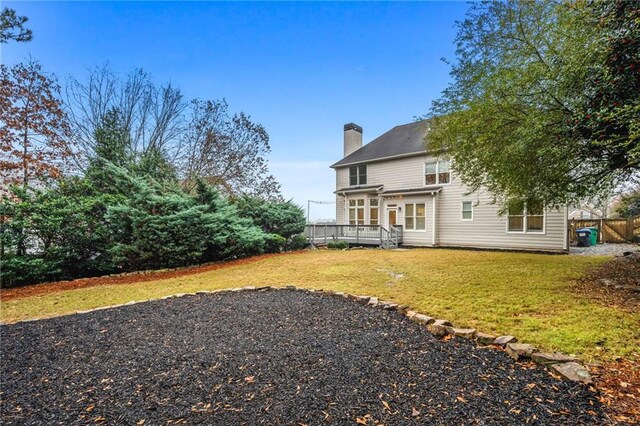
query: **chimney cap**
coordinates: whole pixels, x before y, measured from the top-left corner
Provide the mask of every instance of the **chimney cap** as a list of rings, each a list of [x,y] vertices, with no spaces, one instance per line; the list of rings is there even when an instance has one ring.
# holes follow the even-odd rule
[[[344,131],[353,130],[354,130],[362,134],[363,132],[363,128],[354,123],[349,123],[344,125]]]

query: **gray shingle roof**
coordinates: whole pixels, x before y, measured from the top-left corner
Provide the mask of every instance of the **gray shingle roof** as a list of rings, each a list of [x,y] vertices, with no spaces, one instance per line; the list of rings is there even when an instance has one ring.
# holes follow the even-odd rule
[[[419,121],[397,126],[396,126],[331,166],[332,167],[339,167],[357,163],[368,162],[389,157],[422,153],[426,152],[426,148],[424,139],[427,129],[427,121]]]

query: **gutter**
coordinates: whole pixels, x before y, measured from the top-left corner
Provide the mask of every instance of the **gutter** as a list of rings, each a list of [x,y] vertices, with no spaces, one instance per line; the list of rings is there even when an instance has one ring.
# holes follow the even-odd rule
[[[416,195],[423,195],[425,194],[434,195],[442,191],[442,187],[435,189],[428,189],[417,191],[404,191],[400,190],[386,193],[380,193],[379,195],[383,197],[401,196]]]
[[[405,157],[419,156],[428,154],[429,152],[425,150],[425,151],[416,152],[404,154],[400,154],[391,156],[375,158],[374,159],[362,160],[348,163],[340,164],[338,166],[338,162],[329,167],[334,169],[338,168],[347,167],[353,165],[363,164],[366,163],[366,164],[394,159],[407,158]]]

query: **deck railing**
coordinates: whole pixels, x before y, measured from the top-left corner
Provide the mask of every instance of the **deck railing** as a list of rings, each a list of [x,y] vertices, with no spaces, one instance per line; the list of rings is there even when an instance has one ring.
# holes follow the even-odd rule
[[[379,225],[306,225],[305,234],[310,244],[326,244],[330,242],[339,240],[357,244],[371,244],[378,245],[385,248],[394,247],[398,247],[402,242],[402,226],[392,226],[389,230]]]

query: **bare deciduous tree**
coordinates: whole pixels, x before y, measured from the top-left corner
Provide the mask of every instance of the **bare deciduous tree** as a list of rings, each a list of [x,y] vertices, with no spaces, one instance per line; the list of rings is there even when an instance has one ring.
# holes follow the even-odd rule
[[[96,132],[100,127],[105,116],[111,111],[117,111],[123,128],[129,136],[127,151],[131,158],[140,160],[160,154],[172,163],[188,191],[192,189],[198,177],[220,188],[229,195],[251,194],[266,198],[280,198],[279,185],[270,174],[265,156],[270,152],[268,135],[264,127],[251,121],[250,117],[243,113],[230,115],[226,101],[209,101],[193,100],[189,110],[179,90],[170,84],[158,87],[153,84],[149,75],[142,70],[136,70],[121,79],[106,66],[91,69],[85,83],[70,78],[67,88],[67,103],[74,136],[74,143],[84,155],[85,160],[95,156]]]
[[[241,112],[231,116],[226,101],[208,101],[194,100],[191,104],[191,115],[187,129],[182,138],[183,155],[179,164],[179,172],[188,191],[195,185],[195,179],[200,178],[223,189],[228,195],[234,196],[242,194],[256,195],[265,198],[280,198],[280,188],[274,177],[270,175],[265,157],[270,151],[268,134],[262,125],[252,122],[249,116]]]
[[[124,127],[130,135],[130,153],[140,155],[151,149],[165,153],[169,157],[178,156],[180,136],[183,131],[183,121],[186,104],[180,91],[169,83],[160,87],[154,86],[149,74],[140,69],[135,70],[122,79],[106,65],[91,69],[85,83],[73,78],[69,79],[66,92],[68,110],[74,133],[74,142],[87,159],[91,157],[95,148],[95,133],[107,113],[115,109],[120,113]]]

